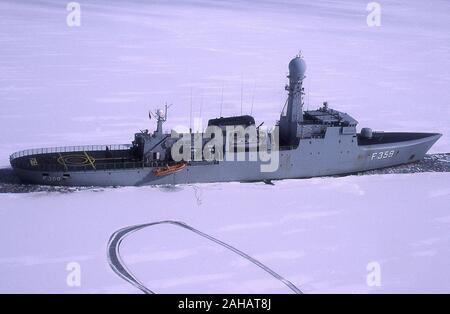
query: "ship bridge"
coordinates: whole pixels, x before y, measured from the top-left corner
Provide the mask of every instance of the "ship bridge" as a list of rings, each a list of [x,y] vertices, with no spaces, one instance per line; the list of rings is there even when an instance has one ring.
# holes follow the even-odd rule
[[[359,122],[347,114],[330,108],[329,109],[327,102],[324,102],[323,106],[316,110],[304,111],[302,120],[297,127],[297,138],[323,138],[328,128],[332,127],[335,128],[340,128],[340,134],[345,135],[349,135],[356,136],[356,126]]]
[[[326,108],[325,106],[317,110],[307,111],[304,112],[304,123],[309,124],[313,123],[318,124],[336,126],[356,126],[359,122],[346,113],[341,112],[336,110]]]

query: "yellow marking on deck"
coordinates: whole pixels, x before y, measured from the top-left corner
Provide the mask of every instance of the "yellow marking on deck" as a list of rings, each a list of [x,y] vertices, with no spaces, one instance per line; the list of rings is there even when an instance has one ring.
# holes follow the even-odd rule
[[[38,163],[36,158],[31,158],[29,159],[31,166],[38,166]]]
[[[68,168],[62,155],[60,154],[62,153],[58,153],[59,155],[58,161],[59,163],[64,165],[66,172],[68,169]]]
[[[96,168],[94,164],[94,161],[96,160],[91,159],[91,158],[84,150],[83,152],[88,160],[88,161],[91,165],[93,168],[93,169],[97,169]]]

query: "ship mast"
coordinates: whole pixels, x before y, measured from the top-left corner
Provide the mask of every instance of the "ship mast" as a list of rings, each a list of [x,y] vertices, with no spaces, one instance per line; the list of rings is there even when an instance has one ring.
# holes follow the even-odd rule
[[[158,134],[162,135],[163,133],[162,127],[163,123],[167,120],[167,116],[168,108],[173,105],[169,105],[165,104],[165,108],[164,111],[161,109],[156,110],[154,113],[150,112],[150,117],[152,116],[157,119],[157,128],[155,133]]]
[[[303,106],[304,102],[303,97],[304,94],[303,89],[303,81],[305,77],[306,64],[300,51],[300,53],[290,61],[289,66],[289,85],[285,86],[288,92],[287,107],[285,112],[283,112],[280,118],[280,135],[284,143],[288,145],[295,145],[297,140],[297,130],[299,126],[303,121]]]

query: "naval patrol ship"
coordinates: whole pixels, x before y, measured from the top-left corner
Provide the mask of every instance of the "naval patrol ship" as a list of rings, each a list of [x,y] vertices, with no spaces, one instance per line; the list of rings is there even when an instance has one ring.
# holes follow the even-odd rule
[[[239,181],[244,182],[260,181],[269,182],[273,180],[349,174],[419,161],[440,137],[440,133],[396,132],[376,132],[364,127],[357,133],[357,121],[348,114],[330,108],[326,102],[316,110],[303,110],[304,86],[306,64],[302,56],[298,55],[289,62],[288,83],[286,87],[288,97],[279,119],[273,129],[266,132],[251,116],[220,117],[209,121],[205,132],[191,132],[180,134],[175,132],[165,133],[162,127],[167,118],[167,107],[150,114],[157,120],[155,132],[142,131],[136,134],[131,144],[82,146],[30,149],[14,153],[9,158],[15,174],[25,183],[70,186],[126,186],[180,184]]]

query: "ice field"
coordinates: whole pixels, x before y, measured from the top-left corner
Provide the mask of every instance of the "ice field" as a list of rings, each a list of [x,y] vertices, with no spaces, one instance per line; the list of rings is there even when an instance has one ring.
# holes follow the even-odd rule
[[[46,1],[2,0],[0,6],[0,169],[9,168],[9,155],[17,150],[51,146],[129,143],[138,129],[154,130],[154,121],[148,121],[148,110],[173,102],[165,128],[189,126],[191,98],[194,117],[203,121],[224,115],[253,114],[258,124],[274,125],[286,98],[287,62],[301,49],[307,63],[305,107],[316,108],[326,99],[332,107],[349,113],[359,121],[359,126],[388,131],[438,132],[444,134],[429,153],[450,153],[450,39],[447,1],[381,1],[381,26],[367,25],[367,1],[179,1],[81,1],[81,26],[68,27],[66,1]],[[118,277],[109,267],[106,253],[109,236],[118,229],[130,225],[170,219],[184,222],[251,255],[299,287],[305,293],[344,293],[450,292],[450,172],[445,172],[401,173],[278,181],[273,186],[260,183],[205,184],[171,187],[143,187],[42,190],[19,193],[0,187],[0,292],[139,293],[137,289]],[[178,227],[164,225],[145,229],[131,235],[123,242],[122,260],[147,287],[159,293],[218,293],[222,292],[263,293],[287,293],[291,291],[246,260]],[[80,285],[71,286],[67,281],[74,263],[80,267]],[[367,282],[374,264],[379,266],[379,286]]]

